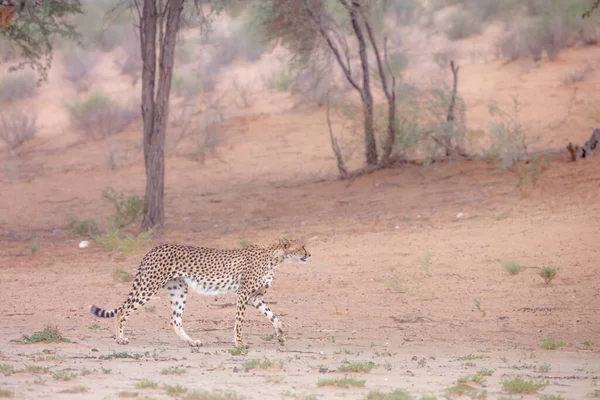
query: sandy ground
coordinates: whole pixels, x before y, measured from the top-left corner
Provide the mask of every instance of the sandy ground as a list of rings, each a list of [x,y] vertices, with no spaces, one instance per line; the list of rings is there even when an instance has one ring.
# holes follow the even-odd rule
[[[149,246],[126,256],[91,246],[80,250],[67,225],[69,215],[97,220],[103,228],[111,212],[99,193],[108,185],[127,194],[144,193],[143,159],[113,172],[105,167],[106,143],[77,140],[77,134],[60,128],[67,118],[53,109],[61,85],[50,82],[34,105],[45,111],[41,122],[47,132],[5,163],[0,198],[0,321],[0,395],[24,399],[85,399],[201,397],[197,391],[234,392],[249,399],[310,398],[364,398],[369,391],[402,389],[415,396],[491,398],[510,395],[500,383],[520,376],[549,384],[537,393],[515,394],[512,398],[534,399],[545,393],[575,400],[600,389],[600,268],[597,251],[600,202],[600,158],[569,163],[566,151],[552,158],[535,185],[526,173],[522,185],[517,187],[519,173],[481,162],[457,162],[435,165],[427,169],[413,166],[383,171],[347,182],[337,180],[322,107],[293,108],[287,94],[263,92],[255,95],[252,107],[232,117],[215,155],[200,164],[182,157],[168,157],[166,184],[166,228],[150,245],[172,242],[235,248],[243,241],[264,245],[286,234],[305,239],[313,258],[307,265],[282,265],[266,298],[289,334],[285,349],[270,340],[271,324],[251,309],[244,329],[250,346],[248,355],[230,355],[234,311],[233,296],[206,297],[190,294],[184,320],[189,335],[204,340],[204,347],[192,351],[168,329],[169,308],[163,293],[131,317],[125,330],[131,344],[119,347],[113,339],[114,320],[97,320],[87,310],[89,304],[115,308],[128,295],[130,283],[116,282],[112,275],[116,267],[132,272]],[[541,135],[543,149],[561,149],[568,141],[583,142],[594,128],[600,77],[565,88],[561,81],[564,74],[600,56],[599,48],[568,50],[558,62],[463,63],[461,85],[473,127],[486,127],[486,101],[492,98],[509,105],[512,96],[521,96],[523,123]],[[48,327],[54,327],[73,342],[24,344],[12,341]],[[345,377],[365,382],[363,386],[347,388],[318,385],[324,381]],[[544,265],[559,268],[558,277],[547,286],[538,275]],[[516,276],[505,273],[500,261],[516,259],[524,269]],[[352,361],[372,366],[371,372],[339,372]],[[117,140],[136,142],[141,132],[135,124]],[[549,351],[539,345],[547,337],[565,346]],[[140,388],[142,380],[154,381],[156,388]],[[34,237],[40,248],[32,255]],[[252,369],[251,360],[264,362]]]

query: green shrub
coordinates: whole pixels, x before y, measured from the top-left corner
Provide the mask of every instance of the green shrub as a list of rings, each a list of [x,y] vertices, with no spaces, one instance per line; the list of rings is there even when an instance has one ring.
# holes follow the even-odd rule
[[[71,122],[74,128],[80,130],[85,135],[93,139],[101,139],[123,131],[126,126],[140,115],[137,110],[130,106],[124,106],[115,101],[102,92],[97,91],[88,95],[82,100],[78,100],[71,104],[66,105],[70,116]]]

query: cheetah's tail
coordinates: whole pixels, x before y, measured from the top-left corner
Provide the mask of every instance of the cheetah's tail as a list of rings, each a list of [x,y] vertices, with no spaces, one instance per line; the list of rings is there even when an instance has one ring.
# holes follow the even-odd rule
[[[100,308],[99,308],[94,305],[90,305],[89,308],[92,314],[93,314],[98,317],[103,318],[112,318],[116,316],[118,311],[119,311],[119,308],[112,310],[107,310]]]

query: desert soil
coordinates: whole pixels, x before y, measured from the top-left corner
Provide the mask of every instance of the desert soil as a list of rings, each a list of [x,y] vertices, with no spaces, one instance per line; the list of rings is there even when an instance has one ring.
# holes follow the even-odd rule
[[[59,127],[66,122],[53,101],[60,97],[61,86],[52,79],[32,106],[43,110],[44,133],[7,165],[0,186],[0,320],[0,393],[22,399],[112,399],[128,396],[159,399],[186,396],[172,391],[234,392],[249,399],[305,398],[364,398],[369,391],[402,389],[417,397],[434,395],[440,398],[464,391],[466,396],[509,397],[501,382],[517,377],[548,382],[538,393],[513,395],[526,399],[550,393],[577,400],[600,388],[600,268],[598,252],[600,157],[571,164],[565,150],[550,159],[534,185],[528,175],[518,186],[519,173],[482,162],[457,161],[428,167],[408,166],[376,172],[350,182],[337,179],[323,108],[313,106],[293,107],[288,94],[256,92],[254,106],[232,117],[216,153],[201,164],[182,157],[168,157],[166,179],[166,226],[150,245],[172,242],[221,247],[239,247],[242,240],[265,245],[285,235],[304,238],[313,258],[305,265],[282,265],[266,298],[287,330],[288,343],[282,350],[271,337],[271,324],[251,309],[244,330],[250,347],[247,355],[230,355],[234,311],[233,296],[205,297],[191,293],[183,320],[189,335],[204,341],[202,349],[191,349],[168,328],[169,308],[164,292],[131,317],[125,329],[131,344],[119,347],[114,340],[114,320],[95,319],[88,311],[89,304],[112,308],[123,302],[131,284],[112,279],[117,266],[132,273],[148,247],[126,255],[91,246],[78,249],[79,238],[68,230],[68,215],[104,222],[111,212],[99,193],[107,185],[127,194],[144,194],[144,158],[114,172],[105,168],[106,143],[76,140],[78,134]],[[471,125],[485,127],[485,103],[490,97],[509,105],[512,96],[520,96],[523,121],[542,136],[541,149],[562,149],[569,140],[582,144],[595,126],[588,117],[600,101],[598,76],[568,89],[560,82],[563,74],[600,55],[598,48],[568,50],[557,62],[462,62],[461,85]],[[52,326],[72,342],[24,344],[12,341]],[[319,386],[319,381],[346,377],[364,381],[364,387]],[[339,372],[348,362],[373,363],[371,372]],[[546,285],[538,274],[544,265],[558,268],[558,278]],[[516,259],[523,270],[513,277],[504,271],[500,260]],[[555,351],[541,348],[541,341],[548,338],[565,344]],[[138,140],[141,131],[138,123],[121,140]],[[156,382],[157,388],[139,388],[142,379]],[[270,361],[251,369],[248,362],[253,360]],[[483,369],[494,371],[476,384]],[[34,237],[40,247],[32,254]]]

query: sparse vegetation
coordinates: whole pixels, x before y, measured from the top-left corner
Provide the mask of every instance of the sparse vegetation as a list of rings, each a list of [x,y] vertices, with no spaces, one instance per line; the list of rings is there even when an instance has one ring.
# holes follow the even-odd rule
[[[565,398],[561,395],[556,394],[554,395],[545,394],[540,397],[540,400],[565,400]]]
[[[149,388],[154,389],[158,388],[158,383],[154,382],[150,380],[145,379],[140,381],[139,380],[136,384],[136,387],[139,388],[146,389],[144,388]]]
[[[134,107],[130,105],[123,105],[112,99],[104,93],[100,91],[95,91],[85,96],[82,100],[77,99],[72,104],[65,104],[69,113],[72,126],[87,137],[97,140],[122,132],[129,123],[139,116],[138,110]]]
[[[71,232],[77,235],[91,238],[99,233],[98,227],[95,221],[91,219],[87,219],[81,220],[74,216],[70,216],[68,224]]]
[[[174,396],[179,396],[184,394],[188,392],[188,389],[178,384],[176,385],[172,385],[164,384],[163,387],[167,395]]]
[[[344,388],[355,387],[364,387],[366,380],[359,380],[355,378],[351,377],[343,377],[345,378],[325,379],[319,379],[317,383],[317,387],[331,386]]]
[[[457,40],[464,39],[471,36],[480,34],[482,31],[482,21],[474,13],[469,10],[458,10],[451,14],[446,21],[448,25],[444,31],[449,40]]]
[[[99,325],[95,323],[91,325],[87,328],[91,330],[96,330],[100,329],[100,325]]]
[[[402,390],[397,389],[390,392],[383,392],[379,390],[370,391],[366,396],[364,400],[414,400],[414,397],[407,392]]]
[[[185,400],[242,400],[246,397],[236,394],[235,392],[225,392],[221,393],[217,392],[199,391],[193,391],[188,393],[182,398]]]
[[[88,91],[92,81],[94,69],[99,60],[97,53],[91,52],[78,48],[70,51],[63,51],[62,55],[64,72],[63,73],[63,78],[75,85],[76,90],[77,92]]]
[[[564,346],[565,346],[565,342],[561,341],[557,341],[551,338],[546,338],[541,341],[540,347],[547,350],[554,350],[559,349]]]
[[[587,394],[587,397],[592,398],[600,398],[600,390],[597,389]]]
[[[99,356],[99,359],[104,360],[108,360],[117,358],[122,359],[132,358],[137,360],[144,356],[143,355],[143,354],[138,353],[130,354],[127,352],[113,352],[112,354],[104,355]]]
[[[15,373],[15,370],[13,366],[8,364],[0,364],[0,373],[4,375],[5,376],[9,376]]]
[[[367,373],[371,371],[375,366],[374,362],[345,362],[336,369],[340,372],[353,373]]]
[[[161,374],[166,375],[181,375],[187,373],[187,370],[184,369],[179,367],[170,367],[163,369],[161,372]]]
[[[52,372],[52,377],[54,380],[61,381],[69,381],[77,378],[78,376],[77,372],[72,372],[67,369],[66,370],[56,371]]]
[[[552,267],[547,266],[542,268],[539,275],[543,279],[545,284],[550,284],[556,277],[558,272],[557,269]]]
[[[500,262],[503,267],[504,271],[508,273],[510,275],[517,275],[521,270],[522,269],[520,265],[517,260],[513,259],[508,259],[506,260],[500,261]]]
[[[536,393],[540,390],[545,388],[549,383],[548,381],[544,380],[535,380],[530,378],[526,380],[520,377],[515,378],[502,380],[501,383],[503,390],[509,393],[514,394],[531,394]]]
[[[120,392],[119,393],[119,398],[132,398],[140,396],[138,392],[128,391],[122,391]]]
[[[43,331],[39,331],[34,333],[30,335],[23,334],[21,339],[14,339],[10,341],[27,344],[43,342],[58,343],[65,342],[70,344],[71,340],[62,336],[61,332],[58,332],[57,328],[46,327]]]
[[[243,368],[247,370],[250,370],[255,368],[266,369],[272,366],[273,366],[273,362],[267,359],[262,360],[256,359],[252,360],[249,360],[243,363]]]
[[[464,356],[459,357],[458,360],[461,361],[480,360],[487,358],[485,355],[475,355],[470,353]]]
[[[13,150],[37,136],[37,115],[31,111],[26,111],[20,108],[0,112],[0,140],[6,143],[9,150]]]
[[[242,355],[246,355],[248,354],[248,350],[247,347],[243,346],[240,346],[236,347],[228,349],[228,351],[231,355],[235,356]]]
[[[9,390],[4,389],[0,389],[0,398],[10,398],[14,396],[14,393]]]
[[[59,393],[76,394],[87,393],[90,389],[89,387],[83,386],[79,385],[81,386],[76,386],[66,389],[63,390]]]

